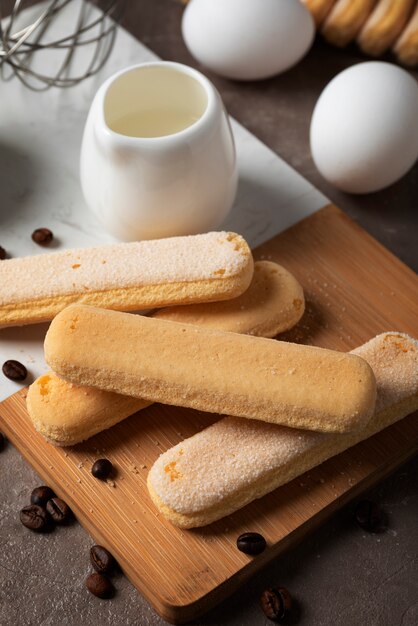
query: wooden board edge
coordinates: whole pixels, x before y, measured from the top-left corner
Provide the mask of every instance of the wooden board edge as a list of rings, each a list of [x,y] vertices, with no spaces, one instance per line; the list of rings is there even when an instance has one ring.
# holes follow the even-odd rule
[[[314,532],[335,513],[384,479],[415,456],[418,452],[418,440],[415,447],[385,467],[374,471],[334,501],[314,515],[279,542],[267,548],[264,553],[252,561],[230,578],[212,591],[193,602],[186,605],[176,605],[169,603],[160,604],[156,606],[153,602],[153,607],[161,617],[170,623],[175,625],[186,624],[201,617],[215,607],[228,598],[239,589],[241,585],[247,582],[276,558],[295,546]],[[302,478],[304,474],[298,478]]]
[[[208,593],[187,604],[175,604],[169,601],[138,590],[134,582],[134,575],[124,563],[123,556],[115,555],[118,560],[122,570],[131,583],[144,597],[161,617],[172,624],[186,624],[200,617],[208,612],[238,590],[240,586],[286,551],[293,547],[316,530],[339,509],[385,478],[411,458],[418,452],[418,440],[401,456],[384,466],[375,469],[328,505],[317,512],[280,541],[266,549],[262,554],[251,561],[232,576]],[[85,531],[98,543],[106,543],[104,537],[91,519],[78,506],[76,500],[69,499],[66,494],[62,494],[72,508],[76,518]],[[39,466],[31,459],[29,449],[16,448],[29,464],[60,495],[60,488],[59,483],[55,481],[54,472]],[[1,410],[2,406],[15,403],[17,398],[24,398],[27,392],[26,388],[19,391],[0,403],[0,423],[7,438],[15,446],[13,429],[2,419]],[[378,438],[382,433],[392,426],[374,435],[370,439]],[[354,449],[358,446],[365,445],[363,441],[349,449]],[[403,420],[392,425],[397,427]],[[334,458],[332,458],[320,465],[324,465]],[[412,414],[403,419],[410,419]]]

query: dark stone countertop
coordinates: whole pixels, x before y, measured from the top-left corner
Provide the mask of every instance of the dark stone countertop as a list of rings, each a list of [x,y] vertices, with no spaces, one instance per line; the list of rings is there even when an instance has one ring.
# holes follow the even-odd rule
[[[280,585],[288,587],[301,604],[301,626],[417,626],[418,615],[418,458],[411,461],[368,494],[383,506],[389,518],[389,529],[383,534],[367,534],[352,523],[352,506],[343,509],[297,547],[281,557],[227,601],[195,623],[204,626],[260,626],[269,623],[258,607],[258,596],[265,586]],[[19,523],[18,510],[27,503],[31,491],[41,481],[9,443],[0,455],[0,622],[2,626],[124,626],[156,626],[165,623],[121,574],[116,577],[117,596],[111,601],[99,601],[84,589],[84,579],[90,570],[88,552],[92,541],[77,523],[44,536],[31,534]],[[309,153],[308,132],[311,114],[317,98],[328,81],[340,70],[364,59],[355,49],[340,52],[317,40],[307,59],[283,76],[257,83],[234,83],[209,75],[216,84],[230,113],[307,178],[375,237],[415,270],[418,266],[417,223],[418,185],[417,166],[397,184],[382,192],[366,196],[348,196],[330,187],[316,171]],[[182,8],[175,0],[139,0],[130,3],[123,25],[163,58],[196,66],[182,42],[179,28]]]

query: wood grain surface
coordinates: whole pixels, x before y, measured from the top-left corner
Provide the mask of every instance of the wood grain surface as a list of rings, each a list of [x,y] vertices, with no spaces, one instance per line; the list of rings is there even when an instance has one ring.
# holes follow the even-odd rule
[[[131,581],[165,619],[174,623],[181,623],[197,617],[237,588],[241,583],[282,551],[293,545],[339,507],[384,476],[415,453],[418,448],[418,420],[411,416],[228,517],[206,528],[184,531],[174,528],[159,515],[149,498],[146,486],[147,472],[160,453],[216,420],[217,416],[174,407],[154,405],[84,443],[70,448],[54,448],[36,433],[27,417],[24,390],[0,404],[0,424],[3,431],[44,480],[72,507],[79,521],[96,540],[110,549]],[[254,257],[275,260],[292,271],[304,287],[307,303],[306,313],[297,327],[280,338],[348,351],[381,331],[396,330],[418,336],[417,304],[418,277],[334,206],[328,206],[257,249]],[[257,557],[249,557],[236,550],[236,537],[248,530],[262,532],[268,543],[267,551]],[[95,479],[90,472],[93,461],[104,456],[111,459],[118,471],[113,481],[104,482]]]

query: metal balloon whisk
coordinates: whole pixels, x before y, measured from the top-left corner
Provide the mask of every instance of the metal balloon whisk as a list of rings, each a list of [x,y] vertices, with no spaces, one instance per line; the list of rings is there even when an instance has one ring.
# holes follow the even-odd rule
[[[45,90],[53,86],[63,88],[75,85],[99,71],[110,55],[116,34],[116,28],[125,4],[125,0],[110,0],[99,2],[87,2],[83,0],[51,0],[27,8],[28,3],[21,0],[15,0],[11,13],[5,18],[4,0],[0,0],[0,75],[6,81],[15,76],[30,89],[37,91]]]

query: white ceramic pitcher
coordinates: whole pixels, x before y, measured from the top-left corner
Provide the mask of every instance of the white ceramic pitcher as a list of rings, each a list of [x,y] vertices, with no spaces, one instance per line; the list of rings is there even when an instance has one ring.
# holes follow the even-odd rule
[[[199,233],[214,229],[220,225],[232,207],[237,187],[237,171],[235,147],[228,117],[218,92],[207,78],[192,68],[172,62],[151,62],[127,68],[108,79],[99,89],[92,104],[85,127],[81,153],[81,181],[86,202],[111,234],[123,240],[129,241]]]

